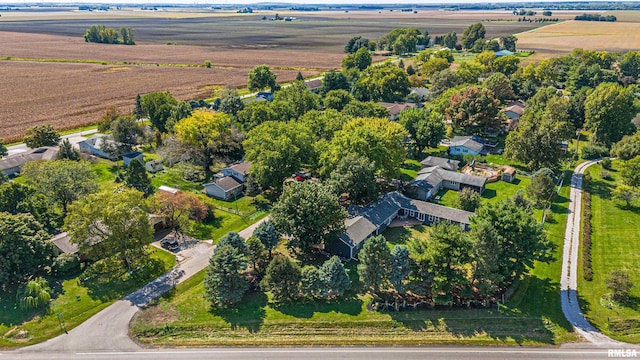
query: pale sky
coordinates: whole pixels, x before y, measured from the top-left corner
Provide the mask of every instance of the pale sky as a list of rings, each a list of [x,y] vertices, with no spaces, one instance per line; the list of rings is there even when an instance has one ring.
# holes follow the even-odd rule
[[[38,1],[28,0],[19,0],[15,1],[7,0],[0,0],[0,4],[12,4],[16,5],[21,4],[53,3],[68,4],[88,3],[95,4],[103,4],[107,5],[114,4],[136,4],[140,5],[161,4],[187,4],[210,5],[246,4],[259,3],[264,4],[265,2],[257,0],[204,0],[200,1],[186,0],[140,0],[136,1],[128,0],[113,0],[101,2],[97,0],[77,0],[68,3],[58,0],[42,0]],[[412,0],[396,0],[392,1],[386,0],[301,0],[286,1],[276,1],[276,3],[307,4],[355,4],[359,5],[366,4],[409,4],[413,5],[426,4],[443,4],[480,3],[513,3],[513,0],[496,0],[492,1],[480,0],[457,0],[453,1],[433,0],[422,0],[418,1]],[[560,2],[556,0],[538,0],[532,1],[522,0],[517,3],[528,2]],[[591,0],[588,2],[604,2],[609,0]]]

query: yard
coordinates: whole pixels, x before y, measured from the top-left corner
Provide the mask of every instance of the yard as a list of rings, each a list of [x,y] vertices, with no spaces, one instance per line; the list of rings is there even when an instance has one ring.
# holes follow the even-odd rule
[[[139,277],[124,277],[118,281],[112,281],[107,283],[96,280],[81,281],[86,275],[81,274],[71,278],[50,280],[51,287],[59,294],[51,303],[50,308],[47,314],[43,315],[18,309],[15,300],[15,295],[0,293],[0,348],[22,346],[37,343],[61,334],[62,330],[59,324],[59,320],[56,314],[60,314],[64,316],[65,325],[68,330],[78,325],[123,296],[133,291],[164,273],[176,264],[175,255],[163,250],[150,247],[151,257],[155,261],[152,270]]]
[[[611,198],[611,192],[620,181],[620,161],[614,161],[612,170],[609,170],[612,180],[606,180],[601,177],[602,169],[600,165],[593,165],[588,170],[592,177],[591,185],[592,201],[592,244],[591,251],[592,259],[593,281],[585,281],[582,275],[582,267],[579,268],[578,285],[578,293],[582,310],[589,321],[606,334],[617,340],[633,343],[640,343],[640,254],[637,249],[640,241],[640,233],[637,228],[640,223],[640,209],[637,205],[629,209],[624,208],[624,203]],[[632,289],[630,302],[623,304],[616,304],[611,306],[601,298],[610,291],[606,288],[605,280],[613,269],[626,269],[636,287]]]
[[[524,191],[530,182],[530,178],[522,175],[518,174],[516,179],[512,184],[501,180],[486,184],[486,188],[482,195],[482,204],[490,204],[509,198],[511,198],[520,190]],[[445,206],[457,208],[458,206],[458,192],[453,190],[443,189],[437,194],[440,198],[437,203]]]

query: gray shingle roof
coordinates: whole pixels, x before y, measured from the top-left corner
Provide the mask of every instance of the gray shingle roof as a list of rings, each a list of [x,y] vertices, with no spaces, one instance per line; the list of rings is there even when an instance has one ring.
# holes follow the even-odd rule
[[[376,226],[362,216],[359,216],[345,220],[345,232],[340,236],[344,241],[353,245],[357,245],[369,237],[372,233],[376,231]]]
[[[63,253],[69,254],[73,254],[78,252],[78,245],[70,242],[70,237],[65,231],[52,237],[50,241]]]
[[[230,166],[230,168],[244,175],[247,175],[251,166],[251,163],[249,162],[243,162],[241,163],[240,163]]]
[[[482,150],[483,146],[484,146],[482,142],[478,141],[479,139],[475,137],[469,136],[455,136],[453,140],[451,141],[450,146],[462,146],[474,151],[478,151]]]
[[[455,172],[456,171],[447,171],[435,166],[428,168],[422,169],[418,174],[414,182],[422,180],[427,182],[435,187],[440,181],[444,180],[472,186],[483,187],[486,183],[487,179],[483,177],[479,176]]]
[[[419,162],[425,167],[430,167],[437,166],[442,168],[446,170],[454,171],[458,169],[460,161],[445,158],[430,156]]]
[[[243,184],[239,183],[234,177],[228,176],[216,180],[215,183],[221,188],[226,191],[229,191],[242,185]]]
[[[54,160],[58,154],[59,148],[57,147],[50,147],[42,147],[35,149],[30,150],[21,153],[10,155],[1,160],[0,161],[0,170],[4,170],[9,169],[16,167],[21,167],[28,162],[32,161],[41,160]]]
[[[385,195],[385,196],[390,198],[405,210],[415,210],[425,214],[434,216],[445,220],[449,220],[464,224],[470,224],[470,217],[476,214],[473,213],[428,202],[408,198],[397,192],[393,192]]]

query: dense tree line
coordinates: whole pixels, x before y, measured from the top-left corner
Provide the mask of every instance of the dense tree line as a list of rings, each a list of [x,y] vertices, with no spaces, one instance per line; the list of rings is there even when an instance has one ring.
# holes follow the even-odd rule
[[[612,15],[608,15],[604,16],[600,14],[581,14],[583,15],[578,15],[573,19],[580,21],[596,21],[613,22],[617,21],[617,20],[616,16]]]
[[[121,43],[127,45],[135,45],[135,39],[133,30],[130,28],[121,28],[119,31],[114,28],[107,28],[103,25],[92,25],[85,31],[84,38],[86,42],[110,44],[114,44]]]

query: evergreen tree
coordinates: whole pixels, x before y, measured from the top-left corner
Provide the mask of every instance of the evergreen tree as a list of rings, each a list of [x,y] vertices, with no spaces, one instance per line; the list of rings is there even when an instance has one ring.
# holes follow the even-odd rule
[[[7,155],[8,151],[5,145],[4,144],[2,139],[0,139],[0,157],[5,156]]]
[[[458,207],[463,210],[472,212],[476,210],[481,204],[481,197],[479,193],[469,188],[464,188],[459,192],[458,203]]]
[[[249,287],[249,283],[243,273],[247,265],[245,256],[240,253],[237,249],[228,245],[215,248],[216,250],[210,260],[210,264],[206,271],[206,275],[204,280],[205,296],[212,303],[212,307],[217,308],[223,308],[232,306],[240,301]]]
[[[226,245],[230,246],[236,249],[240,254],[244,255],[248,255],[248,250],[245,241],[238,233],[234,232],[229,232],[221,238],[220,238],[216,245],[218,247],[222,247]]]
[[[304,81],[304,78],[302,74],[300,73],[302,72],[298,72],[297,76],[296,77],[296,81]]]
[[[79,152],[75,149],[73,147],[67,138],[61,142],[59,151],[57,155],[57,159],[65,159],[77,161],[80,160],[80,156]]]
[[[324,291],[324,283],[323,283],[320,271],[317,267],[309,265],[303,268],[301,274],[301,286],[300,284],[301,296],[312,299],[316,299],[321,297]]]
[[[300,269],[290,258],[282,256],[276,256],[270,263],[267,268],[265,276],[260,284],[262,289],[265,291],[269,291],[272,293],[274,302],[280,302],[292,300],[299,296],[299,290],[301,275]]]
[[[526,193],[533,203],[540,206],[545,206],[551,199],[555,191],[555,183],[553,179],[553,172],[547,168],[543,168],[539,170],[532,176],[530,184],[526,187]]]
[[[272,251],[277,245],[280,239],[271,220],[266,220],[259,224],[254,231],[253,235],[261,241],[265,248],[265,249],[269,251],[269,258],[272,258]]]
[[[251,236],[246,242],[247,252],[248,250],[248,256],[252,264],[253,270],[259,271],[259,266],[265,259],[265,252],[266,254],[265,248],[262,242],[255,236]]]
[[[366,240],[363,247],[360,251],[358,256],[360,262],[357,268],[360,279],[364,286],[370,289],[375,293],[384,288],[388,280],[388,276],[391,259],[391,254],[385,238],[381,235],[370,238]]]
[[[325,287],[323,294],[324,298],[331,299],[343,296],[345,292],[351,288],[351,281],[341,260],[337,256],[333,256],[328,260],[324,262],[320,269],[320,275]]]
[[[154,193],[155,190],[148,175],[144,166],[141,161],[139,161],[136,159],[132,159],[127,167],[125,171],[124,179],[124,183],[129,187],[133,188],[143,193],[145,197],[146,197]]]
[[[26,133],[28,134],[24,137],[24,141],[27,146],[31,148],[36,148],[44,146],[55,146],[59,144],[60,140],[60,136],[51,125],[47,124],[46,125],[36,126],[27,130]]]
[[[391,262],[389,280],[393,287],[398,293],[402,294],[406,291],[406,287],[404,281],[408,277],[411,272],[412,262],[409,256],[409,249],[404,245],[396,245],[391,252]]]
[[[135,101],[135,106],[134,111],[133,113],[137,121],[141,119],[145,116],[145,112],[142,106],[141,98],[140,94],[137,94]]]

